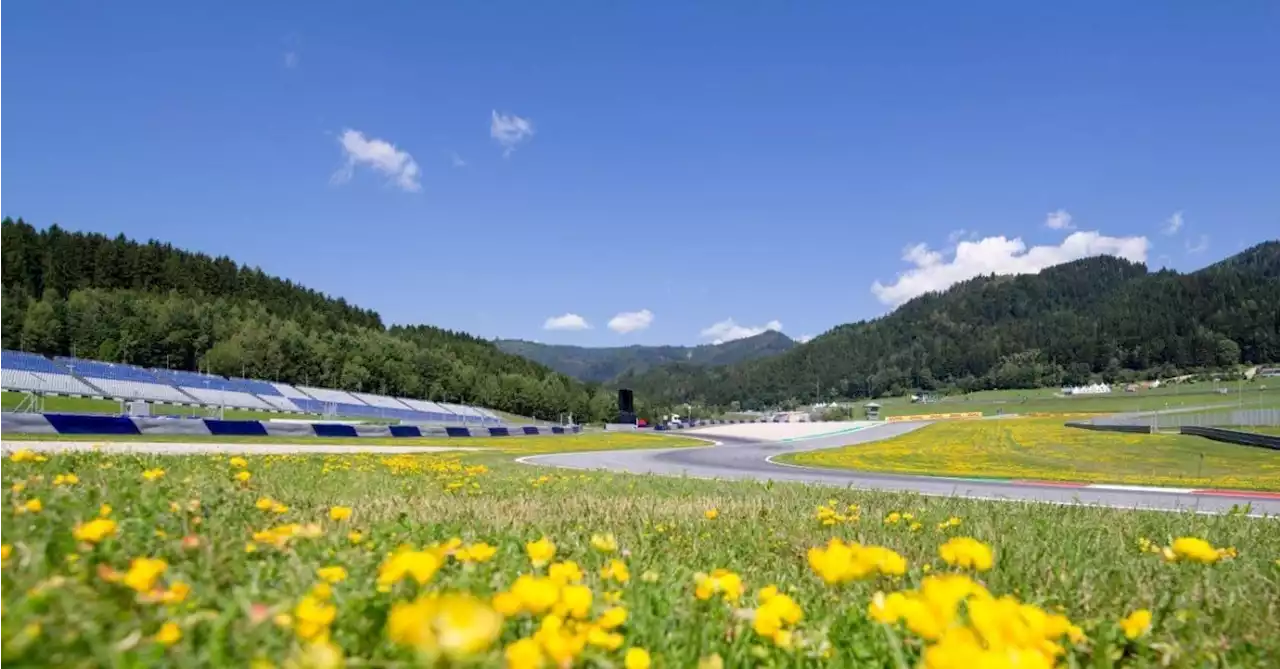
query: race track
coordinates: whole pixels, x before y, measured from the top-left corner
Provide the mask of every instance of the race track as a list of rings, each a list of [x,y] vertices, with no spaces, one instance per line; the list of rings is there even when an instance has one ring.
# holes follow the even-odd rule
[[[1252,515],[1280,515],[1280,494],[1260,493],[1230,493],[1124,486],[1076,486],[1069,484],[993,481],[952,478],[897,475],[803,467],[774,463],[769,458],[787,453],[862,443],[893,437],[919,428],[927,423],[887,423],[849,432],[784,441],[753,441],[715,435],[716,444],[705,447],[549,454],[520,458],[523,463],[578,469],[599,469],[632,473],[707,478],[788,481],[890,491],[905,491],[934,496],[954,496],[978,499],[1092,505],[1120,508],[1171,511],[1220,512],[1229,510],[1235,505],[1252,505]]]

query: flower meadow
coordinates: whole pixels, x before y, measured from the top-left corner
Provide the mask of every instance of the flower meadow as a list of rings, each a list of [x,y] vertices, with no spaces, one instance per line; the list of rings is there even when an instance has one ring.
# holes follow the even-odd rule
[[[450,666],[565,667],[948,667],[1275,666],[1280,646],[1280,525],[1240,514],[1188,515],[933,498],[832,488],[572,472],[513,464],[508,454],[190,456],[174,457],[96,453],[46,455],[18,450],[3,463],[3,659],[14,666],[235,666],[296,668]]]
[[[1170,434],[1131,434],[1082,430],[1065,426],[1063,416],[1053,417],[938,422],[891,439],[842,448],[798,453],[784,457],[783,461],[801,465],[911,474],[1057,480],[1253,490],[1280,490],[1280,459],[1273,451],[1211,441],[1200,437]]]

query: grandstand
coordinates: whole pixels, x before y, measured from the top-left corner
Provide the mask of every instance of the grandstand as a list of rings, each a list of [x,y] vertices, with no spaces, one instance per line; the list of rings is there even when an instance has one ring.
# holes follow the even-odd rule
[[[32,353],[5,350],[0,352],[0,389],[31,393],[136,400],[183,405],[236,408],[291,413],[313,413],[321,415],[399,420],[403,422],[484,425],[501,425],[503,421],[493,412],[484,408],[306,386],[176,370],[149,369],[132,365],[62,357],[51,359]]]

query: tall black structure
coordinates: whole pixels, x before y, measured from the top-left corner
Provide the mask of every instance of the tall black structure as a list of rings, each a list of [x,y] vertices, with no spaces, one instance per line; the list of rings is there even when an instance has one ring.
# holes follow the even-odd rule
[[[620,389],[618,393],[618,401],[619,413],[617,422],[621,423],[634,425],[637,421],[634,405],[633,391],[629,389]]]

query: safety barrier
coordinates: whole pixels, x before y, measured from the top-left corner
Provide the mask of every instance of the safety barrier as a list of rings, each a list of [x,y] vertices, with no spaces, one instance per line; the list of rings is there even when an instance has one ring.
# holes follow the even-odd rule
[[[1110,423],[1088,422],[1070,421],[1063,424],[1067,427],[1089,430],[1098,431],[1143,434],[1150,434],[1155,430],[1149,425],[1119,423]]]
[[[1274,436],[1245,431],[1189,425],[1184,425],[1179,428],[1179,433],[1204,437],[1212,440],[1236,444],[1260,447],[1276,450],[1280,450],[1280,436]]]
[[[186,418],[120,417],[74,414],[47,414],[3,412],[0,416],[0,429],[5,435],[16,434],[137,435],[141,434],[298,437],[458,437],[523,436],[576,434],[581,432],[581,426],[540,427],[536,426],[504,427],[426,427],[410,425],[359,425],[317,422],[288,422]]]

